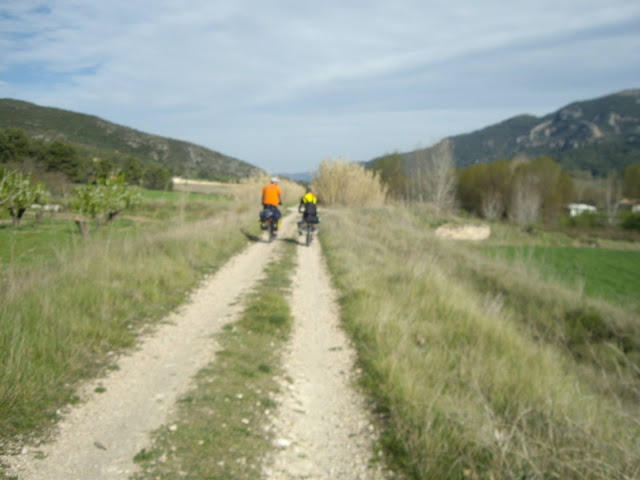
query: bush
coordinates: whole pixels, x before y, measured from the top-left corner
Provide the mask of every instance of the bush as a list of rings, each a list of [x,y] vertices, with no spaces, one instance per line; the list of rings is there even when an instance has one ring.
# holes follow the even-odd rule
[[[640,213],[629,213],[624,219],[621,225],[622,228],[626,230],[631,230],[640,231]]]
[[[581,214],[574,217],[568,217],[565,222],[566,226],[570,227],[581,228],[600,228],[605,226],[606,220],[602,214],[586,212]]]
[[[318,197],[324,204],[329,205],[376,206],[383,205],[386,195],[386,191],[376,173],[364,169],[360,164],[344,162],[341,158],[336,160],[325,160],[321,163],[313,183],[314,189],[317,193]]]

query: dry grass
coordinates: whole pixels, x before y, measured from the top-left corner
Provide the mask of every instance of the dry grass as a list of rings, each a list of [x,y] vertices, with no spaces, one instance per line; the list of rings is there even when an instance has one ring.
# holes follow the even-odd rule
[[[173,178],[173,191],[180,192],[197,193],[229,196],[234,198],[246,207],[252,208],[261,204],[261,193],[264,186],[270,183],[271,176],[264,174],[241,179],[238,183],[227,183],[208,181],[182,179],[177,177]],[[281,177],[279,184],[282,190],[283,204],[290,204],[298,202],[305,192],[303,187],[299,184]]]
[[[374,172],[366,170],[359,164],[345,162],[341,159],[334,160],[325,160],[321,163],[313,183],[314,189],[320,201],[326,205],[347,205],[370,206],[379,206],[384,204],[386,192],[379,179]]]
[[[376,210],[343,210],[326,212],[322,238],[336,282],[343,295],[343,319],[357,343],[370,388],[390,417],[385,439],[387,448],[396,454],[397,461],[416,478],[637,478],[640,471],[640,431],[637,402],[625,396],[621,383],[632,382],[637,391],[639,380],[577,358],[562,345],[537,338],[526,320],[532,317],[549,317],[564,304],[556,300],[562,288],[544,288],[525,273],[503,266],[492,269],[493,275],[527,287],[535,301],[527,304],[522,297],[511,297],[508,288],[498,294],[469,279],[473,255],[457,255],[449,243],[438,239],[424,219],[409,214],[407,210],[387,208]],[[600,389],[593,381],[597,376],[612,388]]]

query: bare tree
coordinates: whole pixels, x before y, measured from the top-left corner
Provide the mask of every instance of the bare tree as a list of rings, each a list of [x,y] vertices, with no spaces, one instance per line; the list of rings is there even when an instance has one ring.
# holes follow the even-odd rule
[[[451,209],[455,206],[456,178],[454,170],[454,160],[451,143],[449,139],[445,139],[433,147],[428,150],[423,150],[418,158],[419,160],[416,175],[416,183],[418,200],[433,203],[437,214]]]
[[[498,219],[502,217],[504,210],[504,202],[501,194],[494,190],[492,190],[484,195],[483,194],[481,208],[482,214],[485,219],[492,220]]]
[[[622,183],[619,176],[616,172],[612,171],[608,175],[605,181],[605,210],[607,217],[607,221],[610,226],[614,225],[616,217],[622,198]]]
[[[542,204],[542,196],[535,176],[530,174],[517,177],[513,186],[512,197],[509,209],[509,218],[518,225],[525,227],[532,227],[538,220]]]

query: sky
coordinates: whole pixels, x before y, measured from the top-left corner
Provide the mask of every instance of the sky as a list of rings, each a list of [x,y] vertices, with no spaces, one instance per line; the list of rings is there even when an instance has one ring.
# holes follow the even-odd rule
[[[573,102],[640,87],[640,1],[634,0],[325,0],[318,2],[285,0],[0,0],[0,96],[92,115],[148,133],[193,142],[275,173],[312,173],[323,159],[366,161],[388,153],[410,151],[432,145],[443,138],[477,130],[520,114],[545,115]]]

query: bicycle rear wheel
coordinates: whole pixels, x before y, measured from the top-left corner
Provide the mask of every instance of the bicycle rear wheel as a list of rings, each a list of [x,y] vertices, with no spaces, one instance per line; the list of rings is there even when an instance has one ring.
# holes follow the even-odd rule
[[[306,246],[308,246],[311,244],[312,240],[312,228],[308,223],[306,226]]]
[[[268,242],[271,243],[275,237],[275,228],[274,223],[275,222],[271,221],[269,223],[269,229],[268,227],[269,233],[268,238]]]

